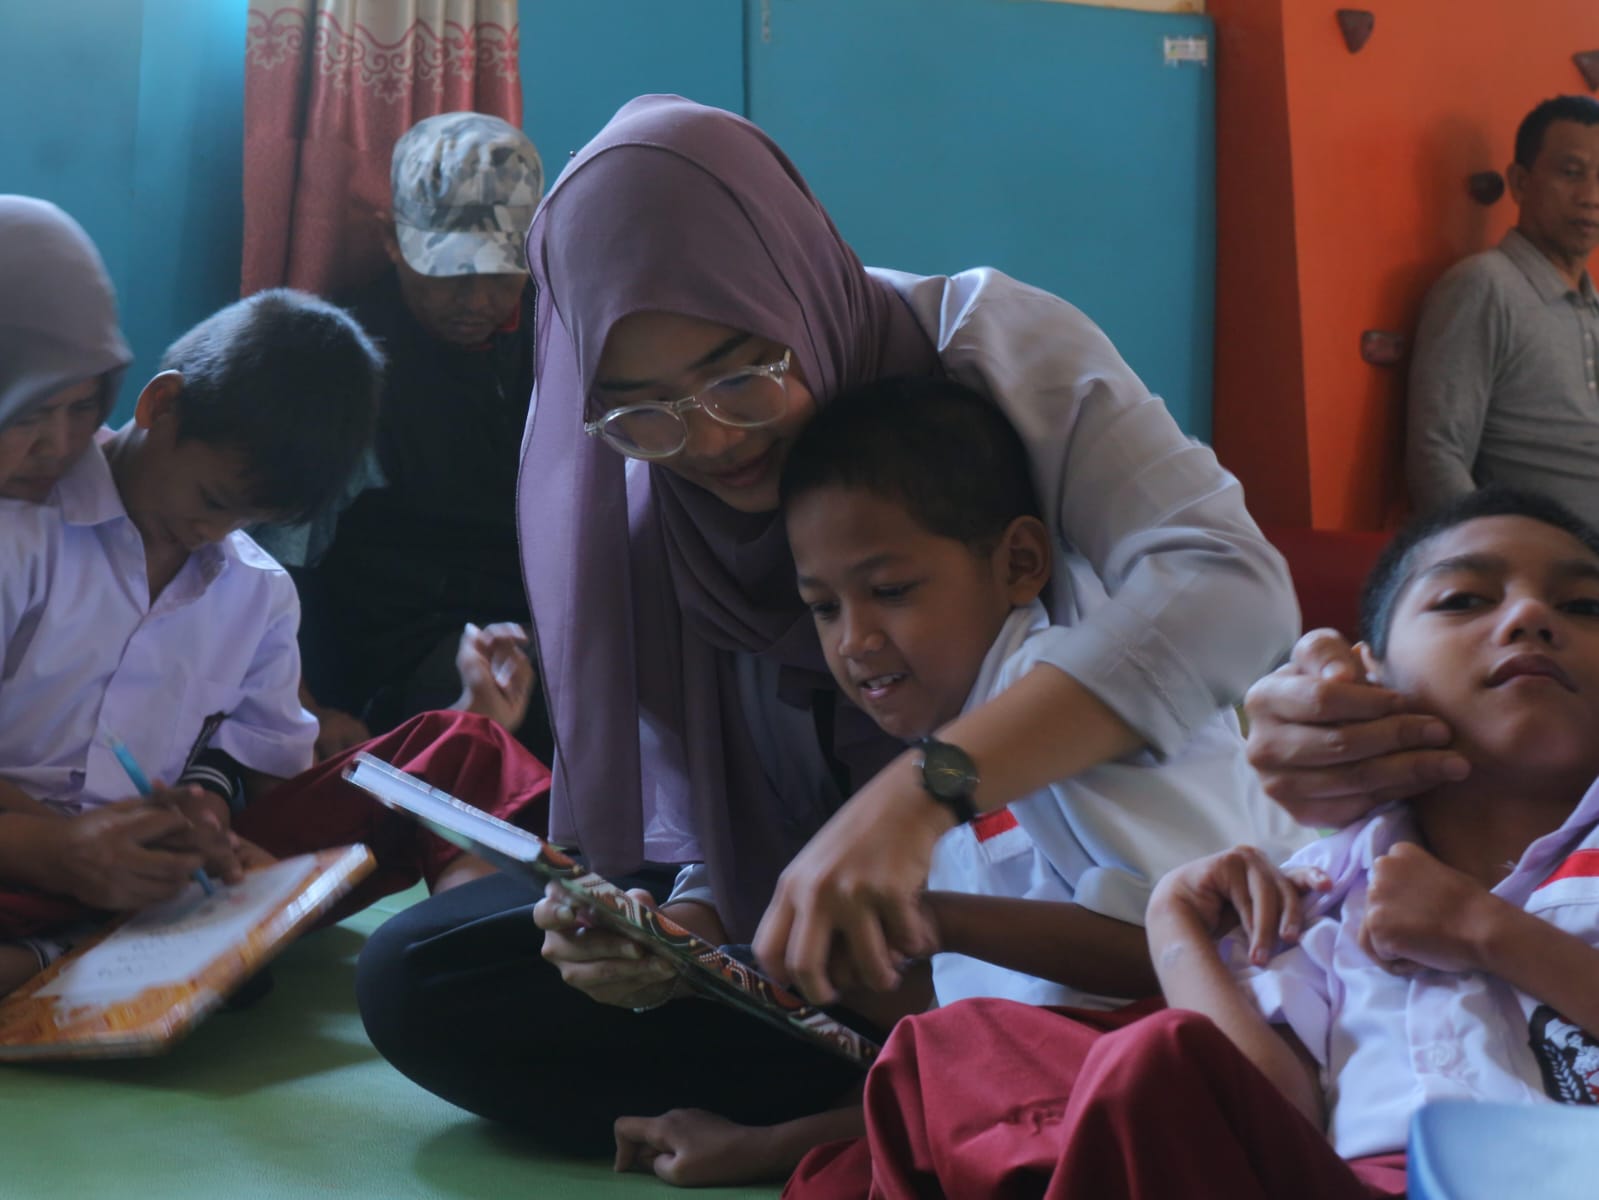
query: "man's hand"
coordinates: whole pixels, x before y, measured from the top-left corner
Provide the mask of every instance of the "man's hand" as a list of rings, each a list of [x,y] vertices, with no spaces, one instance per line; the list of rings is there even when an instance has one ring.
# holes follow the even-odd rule
[[[1291,945],[1298,941],[1304,926],[1304,894],[1326,890],[1331,884],[1325,873],[1315,868],[1297,868],[1285,874],[1254,847],[1242,846],[1186,864],[1168,873],[1157,886],[1149,902],[1147,919],[1152,945],[1170,923],[1195,926],[1211,941],[1240,926],[1248,943],[1249,961],[1258,966],[1268,962],[1279,942]]]
[[[1456,973],[1491,969],[1486,952],[1502,922],[1524,916],[1471,877],[1448,866],[1417,844],[1399,843],[1373,863],[1367,895],[1367,906],[1358,942],[1373,959],[1393,973],[1412,974],[1419,966]]]
[[[528,634],[519,624],[498,622],[481,629],[470,623],[465,627],[458,646],[456,663],[463,685],[463,694],[454,707],[489,717],[513,733],[520,727],[526,715],[536,674],[526,651]]]
[[[1244,701],[1248,725],[1247,752],[1268,793],[1302,824],[1339,827],[1356,820],[1378,805],[1412,796],[1444,782],[1461,780],[1469,773],[1469,762],[1448,747],[1453,733],[1442,719],[1410,710],[1406,697],[1370,682],[1350,644],[1334,630],[1322,629],[1305,634],[1296,645],[1289,663],[1253,685]]]
[[[534,909],[534,922],[547,933],[541,955],[559,969],[564,982],[599,1002],[625,1008],[652,1008],[684,994],[675,962],[653,952],[643,944],[593,925],[581,911],[573,908],[564,893],[552,882]],[[646,904],[653,904],[648,892],[637,888],[628,894]]]
[[[170,849],[165,846],[192,847],[193,825],[175,806],[153,805],[139,798],[98,808],[80,816],[55,820],[41,826],[40,851],[42,860],[40,877],[50,889],[64,892],[95,908],[114,911],[137,909],[169,899],[180,892],[206,860],[196,849]]]
[[[773,898],[758,928],[753,947],[764,970],[778,981],[794,984],[812,1003],[827,1004],[837,999],[842,981],[884,992],[899,986],[903,961],[927,956],[937,947],[937,936],[921,899],[935,842],[952,824],[952,815],[925,792],[909,755],[890,764],[843,806],[811,840],[781,874]]]

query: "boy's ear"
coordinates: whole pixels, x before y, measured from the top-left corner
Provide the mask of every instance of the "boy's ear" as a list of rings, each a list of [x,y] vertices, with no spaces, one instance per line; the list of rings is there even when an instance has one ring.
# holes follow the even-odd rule
[[[1368,644],[1362,641],[1355,644],[1353,649],[1360,660],[1367,679],[1373,683],[1384,684],[1384,677],[1383,664],[1378,660]]]
[[[175,370],[167,370],[159,373],[149,381],[141,392],[136,403],[134,419],[138,428],[148,430],[154,427],[158,420],[168,417],[176,418],[177,412],[177,403],[183,389],[184,382],[182,374]]]
[[[1012,605],[1017,607],[1030,603],[1040,595],[1050,579],[1052,568],[1051,540],[1046,526],[1035,517],[1023,516],[1013,520],[1004,532],[996,552],[998,565],[1002,571]]]

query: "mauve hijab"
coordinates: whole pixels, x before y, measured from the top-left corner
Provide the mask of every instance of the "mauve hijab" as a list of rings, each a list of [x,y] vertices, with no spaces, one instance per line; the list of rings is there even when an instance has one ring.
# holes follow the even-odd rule
[[[104,377],[104,404],[109,410],[120,375],[133,357],[118,328],[114,294],[101,257],[81,226],[54,204],[27,196],[0,194],[0,428],[62,388],[95,377]]]
[[[610,329],[632,312],[669,312],[720,324],[788,347],[818,404],[871,378],[939,370],[934,348],[896,292],[866,272],[787,158],[761,131],[740,117],[676,97],[647,95],[631,102],[574,158],[541,205],[530,230],[527,256],[539,292],[534,403],[523,444],[517,508],[524,567],[557,743],[550,826],[555,839],[578,845],[598,872],[623,874],[645,861],[704,861],[729,935],[750,938],[781,870],[824,816],[797,823],[785,813],[755,751],[737,690],[734,654],[761,655],[783,668],[784,694],[807,704],[814,691],[831,687],[810,617],[797,598],[792,560],[779,514],[742,514],[662,468],[631,462],[582,430],[591,384]],[[898,748],[843,702],[832,746],[857,783]]]

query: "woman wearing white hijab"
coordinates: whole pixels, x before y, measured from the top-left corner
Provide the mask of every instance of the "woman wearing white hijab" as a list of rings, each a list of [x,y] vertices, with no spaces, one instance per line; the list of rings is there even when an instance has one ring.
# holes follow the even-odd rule
[[[113,403],[120,377],[132,357],[118,327],[114,294],[99,254],[83,229],[66,213],[47,201],[19,195],[0,195],[0,497],[40,502],[47,497],[57,481],[87,448]]]

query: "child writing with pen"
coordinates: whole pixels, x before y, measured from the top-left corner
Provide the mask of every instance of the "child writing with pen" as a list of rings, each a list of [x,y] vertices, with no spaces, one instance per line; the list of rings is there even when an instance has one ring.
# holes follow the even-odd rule
[[[0,986],[13,987],[60,952],[78,924],[108,910],[136,908],[174,894],[202,867],[228,882],[251,860],[361,841],[373,848],[380,866],[334,914],[341,915],[424,875],[435,888],[482,869],[342,783],[340,759],[308,771],[317,726],[298,701],[297,600],[288,575],[241,531],[246,524],[302,518],[334,496],[371,437],[382,359],[359,327],[341,310],[300,292],[264,292],[219,311],[173,344],[122,430],[104,432],[54,484],[46,503],[0,500],[0,813],[6,820],[0,853],[0,939],[9,939]],[[493,796],[496,815],[512,817],[543,796],[548,776],[540,764],[507,750],[502,729],[474,713],[425,714],[364,748],[459,792]],[[119,841],[71,854],[60,846],[69,827],[107,822],[107,814],[138,825]],[[153,781],[153,802],[139,798],[112,744],[118,738]],[[511,649],[488,645],[482,667]]]

